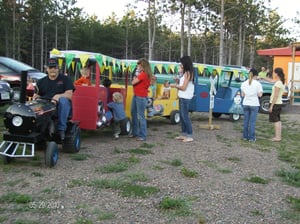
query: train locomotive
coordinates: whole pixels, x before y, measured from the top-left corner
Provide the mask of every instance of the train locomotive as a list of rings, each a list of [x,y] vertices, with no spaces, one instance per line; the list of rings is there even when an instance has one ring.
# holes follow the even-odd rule
[[[45,162],[46,166],[51,167],[55,166],[58,160],[58,144],[61,144],[63,152],[77,153],[80,149],[81,140],[79,122],[71,120],[71,115],[67,125],[67,129],[65,135],[65,139],[62,141],[56,129],[57,118],[56,113],[57,107],[50,99],[40,98],[26,102],[26,96],[27,72],[23,71],[21,79],[21,94],[20,101],[9,106],[4,114],[4,124],[7,130],[3,135],[3,140],[0,146],[0,155],[2,156],[5,163],[9,163],[13,158],[34,157],[36,149],[45,149]]]

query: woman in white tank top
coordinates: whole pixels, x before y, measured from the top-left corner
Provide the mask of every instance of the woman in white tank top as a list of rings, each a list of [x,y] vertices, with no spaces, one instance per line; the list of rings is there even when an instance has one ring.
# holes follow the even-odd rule
[[[181,77],[179,81],[179,84],[174,85],[173,83],[172,87],[178,88],[179,105],[179,109],[181,122],[181,135],[176,137],[175,139],[180,140],[183,142],[192,142],[193,140],[192,133],[193,135],[192,124],[189,115],[189,105],[192,98],[194,94],[194,85],[193,81],[194,79],[193,64],[191,58],[188,56],[183,56],[180,60],[181,64],[180,65],[180,71],[183,75]]]

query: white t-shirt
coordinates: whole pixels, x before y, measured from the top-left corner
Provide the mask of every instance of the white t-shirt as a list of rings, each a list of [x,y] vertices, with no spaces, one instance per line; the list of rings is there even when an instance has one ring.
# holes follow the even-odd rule
[[[253,78],[251,85],[249,85],[249,79],[242,83],[241,88],[241,89],[244,94],[243,105],[252,106],[258,106],[260,105],[258,95],[258,93],[263,92],[262,86],[261,83],[254,79]]]
[[[192,99],[194,94],[194,85],[192,81],[189,81],[189,82],[185,91],[181,90],[178,91],[178,97],[181,98],[188,99]],[[182,86],[184,82],[185,77],[184,75],[180,78],[179,85],[180,86]]]

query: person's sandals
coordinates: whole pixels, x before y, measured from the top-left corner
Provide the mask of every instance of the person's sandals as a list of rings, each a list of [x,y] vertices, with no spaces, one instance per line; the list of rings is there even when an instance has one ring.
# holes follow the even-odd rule
[[[183,136],[179,136],[175,137],[175,140],[183,140],[187,137]]]
[[[190,142],[194,141],[194,139],[190,137],[186,137],[186,138],[181,141],[184,142]]]

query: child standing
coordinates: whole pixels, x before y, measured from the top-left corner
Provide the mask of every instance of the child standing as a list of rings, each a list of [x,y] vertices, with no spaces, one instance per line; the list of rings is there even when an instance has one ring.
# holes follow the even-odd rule
[[[114,92],[112,96],[113,99],[114,100],[106,105],[112,110],[113,116],[113,123],[112,123],[114,134],[115,139],[118,139],[121,132],[121,123],[126,117],[125,111],[124,109],[123,98],[122,94],[119,92]]]

